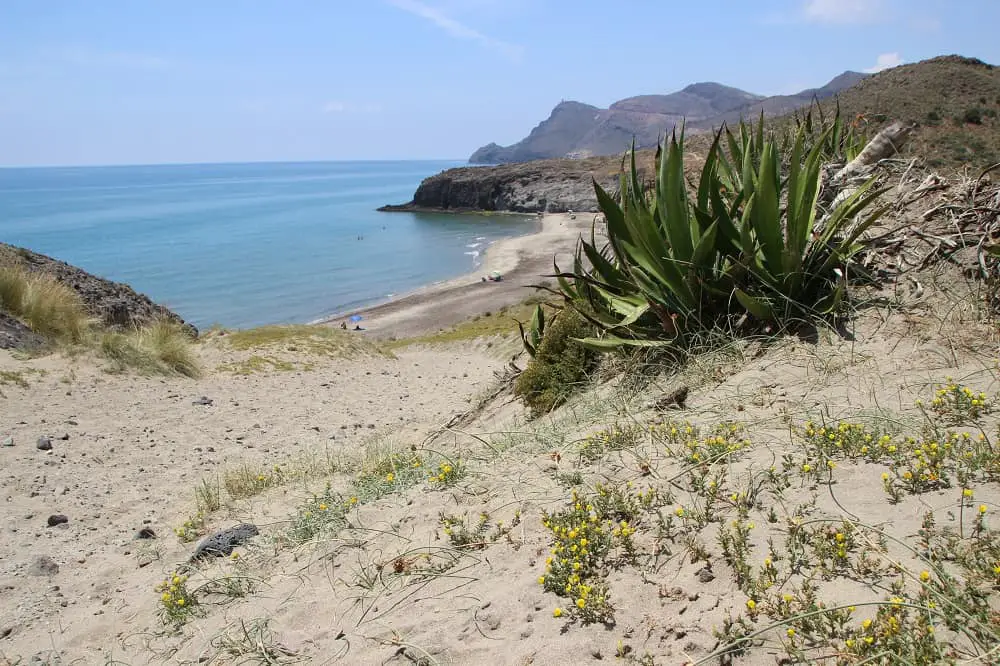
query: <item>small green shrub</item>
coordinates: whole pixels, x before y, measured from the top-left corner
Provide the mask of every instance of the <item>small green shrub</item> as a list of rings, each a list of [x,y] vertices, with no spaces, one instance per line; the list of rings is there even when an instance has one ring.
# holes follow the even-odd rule
[[[941,124],[942,120],[940,113],[936,110],[932,110],[926,114],[925,120],[925,124],[929,126],[938,126]]]
[[[983,112],[981,108],[973,107],[974,108],[967,109],[963,115],[962,119],[964,123],[969,124],[981,125],[983,122]]]
[[[553,322],[549,323],[533,357],[526,368],[516,379],[514,391],[531,410],[533,415],[544,414],[559,406],[577,389],[585,382],[588,373],[593,367],[596,360],[596,354],[575,340],[593,335],[593,328],[574,310],[567,308],[560,312]]]

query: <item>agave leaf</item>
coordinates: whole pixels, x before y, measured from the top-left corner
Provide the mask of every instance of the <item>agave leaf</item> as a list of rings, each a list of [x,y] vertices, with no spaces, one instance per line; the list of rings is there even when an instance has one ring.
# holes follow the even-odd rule
[[[845,293],[845,289],[842,281],[838,281],[837,286],[824,297],[815,304],[814,309],[817,314],[824,315],[828,315],[839,310],[843,297]]]
[[[774,312],[770,305],[763,300],[749,295],[742,290],[737,288],[734,292],[737,301],[752,315],[759,320],[764,321],[775,321]]]
[[[689,208],[683,169],[683,157],[684,135],[682,127],[679,140],[675,129],[671,137],[665,160],[661,160],[656,194],[657,210],[661,219],[672,256],[683,261],[688,260],[691,256],[694,244],[689,216]]]

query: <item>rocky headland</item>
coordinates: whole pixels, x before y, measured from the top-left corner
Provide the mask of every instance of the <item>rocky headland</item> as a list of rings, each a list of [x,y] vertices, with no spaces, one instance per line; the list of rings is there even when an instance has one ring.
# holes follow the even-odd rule
[[[597,203],[593,185],[594,179],[610,192],[616,188],[622,158],[615,156],[580,159],[552,159],[485,167],[462,167],[450,169],[425,179],[416,190],[412,202],[400,205],[389,205],[378,209],[385,211],[510,212],[525,213],[581,211],[597,211]],[[643,169],[652,167],[652,151],[638,153]]]

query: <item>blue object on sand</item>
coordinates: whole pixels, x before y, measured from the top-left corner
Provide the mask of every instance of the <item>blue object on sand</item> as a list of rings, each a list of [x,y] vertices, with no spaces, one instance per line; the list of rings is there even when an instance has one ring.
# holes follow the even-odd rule
[[[353,315],[348,319],[352,322],[358,322],[362,320],[364,318],[360,315]]]

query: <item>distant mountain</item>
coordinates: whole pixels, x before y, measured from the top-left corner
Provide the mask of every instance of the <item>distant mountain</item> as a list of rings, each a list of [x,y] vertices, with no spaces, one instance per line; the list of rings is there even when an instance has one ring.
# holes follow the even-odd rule
[[[577,158],[622,153],[635,140],[639,148],[654,146],[661,135],[683,120],[691,131],[706,130],[743,117],[760,115],[761,110],[768,116],[781,115],[810,104],[814,99],[823,100],[857,84],[868,75],[846,71],[821,88],[808,89],[793,95],[765,97],[713,82],[694,83],[680,91],[664,95],[641,95],[617,101],[605,109],[572,101],[565,101],[556,106],[548,118],[532,130],[528,137],[515,144],[505,147],[492,143],[475,151],[469,161],[475,164],[495,164],[561,157]]]

